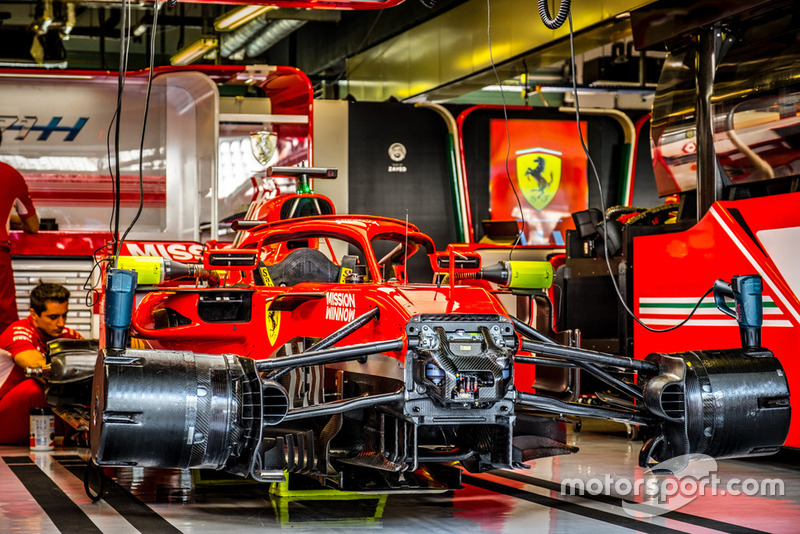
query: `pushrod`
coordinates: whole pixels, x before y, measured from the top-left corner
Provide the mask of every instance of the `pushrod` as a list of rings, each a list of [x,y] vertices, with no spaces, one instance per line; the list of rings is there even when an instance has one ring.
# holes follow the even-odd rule
[[[549,356],[553,356],[582,362],[586,362],[597,365],[630,369],[639,372],[643,372],[649,374],[657,374],[659,371],[659,366],[652,362],[644,360],[636,360],[631,358],[571,347],[566,347],[560,345],[527,340],[523,340],[522,345],[522,349],[529,352],[533,352]]]
[[[329,335],[301,353],[301,355],[306,355],[311,353],[315,353],[328,348],[349,335],[361,327],[368,323],[371,319],[379,314],[379,308],[375,307]],[[287,367],[273,373],[269,378],[275,380],[292,369]]]
[[[314,352],[310,354],[302,353],[297,355],[261,360],[256,363],[256,367],[260,371],[316,365],[339,362],[357,359],[364,356],[392,351],[400,351],[403,347],[403,339],[399,338],[394,340],[374,342],[328,349]]]
[[[646,425],[654,423],[653,419],[636,413],[564,402],[548,397],[518,391],[516,395],[515,404],[520,406],[562,415],[569,415],[604,419],[640,425]]]
[[[405,398],[405,393],[403,387],[395,392],[340,400],[330,402],[316,405],[299,408],[290,411],[282,421],[290,421],[294,420],[320,416],[327,416],[341,413],[352,410],[400,401]]]

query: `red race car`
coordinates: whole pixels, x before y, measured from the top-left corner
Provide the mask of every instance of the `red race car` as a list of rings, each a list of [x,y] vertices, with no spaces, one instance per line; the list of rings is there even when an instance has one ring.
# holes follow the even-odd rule
[[[777,450],[785,439],[789,420],[789,393],[779,361],[766,349],[757,347],[653,355],[638,360],[563,346],[507,313],[496,292],[524,294],[549,286],[553,274],[547,262],[505,262],[483,267],[477,254],[435,250],[432,240],[412,224],[387,218],[337,214],[316,195],[305,193],[277,199],[270,221],[240,221],[236,248],[206,248],[202,266],[168,265],[173,277],[191,276],[152,287],[133,310],[135,284],[151,283],[131,269],[110,268],[106,285],[105,336],[94,375],[91,436],[93,460],[99,465],[215,468],[265,481],[283,480],[286,472],[308,474],[333,487],[357,491],[438,490],[460,487],[458,463],[470,471],[520,467],[528,459],[576,451],[565,443],[564,416],[582,416],[616,420],[649,427],[650,435],[639,460],[643,466],[691,453],[722,457],[766,454]],[[609,387],[595,406],[569,402],[541,390],[523,391],[514,387],[515,367],[529,366],[585,369]],[[613,371],[622,369],[638,373],[637,383],[623,381]],[[310,176],[331,170],[297,169],[292,173]],[[740,295],[736,284],[725,296]],[[742,299],[744,308],[756,301]]]

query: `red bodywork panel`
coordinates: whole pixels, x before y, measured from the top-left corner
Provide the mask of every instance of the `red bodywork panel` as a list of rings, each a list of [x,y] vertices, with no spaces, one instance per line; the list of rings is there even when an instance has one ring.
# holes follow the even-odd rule
[[[20,231],[10,231],[11,255],[37,256],[41,255],[52,256],[91,256],[111,241],[111,234],[106,232],[86,232],[42,231],[35,235],[28,234]]]
[[[365,253],[361,258],[366,269],[366,283],[304,282],[283,286],[256,285],[251,274],[228,268],[228,283],[216,288],[167,288],[147,294],[134,312],[132,325],[134,334],[152,348],[184,350],[188,347],[197,352],[212,353],[230,353],[260,359],[272,356],[289,342],[298,338],[323,338],[377,306],[380,311],[380,321],[371,322],[337,344],[344,345],[401,337],[409,318],[419,314],[506,314],[502,306],[490,292],[480,287],[404,283],[402,264],[394,267],[395,279],[384,281],[381,267],[369,244],[376,239],[393,239],[413,252],[434,253],[434,244],[414,226],[397,220],[378,217],[332,215],[308,217],[266,224],[251,230],[237,247],[241,249],[260,249],[264,267],[274,266],[287,256],[287,243],[307,240],[312,249],[324,250],[325,238],[346,241]],[[203,295],[250,299],[250,315],[248,320],[208,321],[200,317],[200,302]],[[187,320],[185,324],[157,328],[157,312],[165,307]],[[404,362],[403,351],[388,356]]]
[[[460,288],[454,298],[448,298],[448,288],[402,286],[385,284],[358,284],[302,283],[292,287],[260,288],[233,291],[252,293],[252,316],[248,322],[209,323],[199,318],[197,313],[199,297],[204,291],[217,293],[224,288],[204,290],[180,289],[173,291],[161,291],[148,294],[134,312],[133,327],[137,337],[146,339],[151,347],[182,351],[189,345],[194,351],[208,353],[232,353],[257,359],[267,358],[292,339],[301,337],[324,338],[353,319],[378,305],[382,320],[364,327],[344,340],[341,345],[369,342],[379,339],[396,339],[404,329],[409,318],[420,313],[486,313],[489,309],[500,315],[504,311],[487,292],[477,288]],[[153,311],[166,306],[193,320],[189,325],[154,330]],[[289,302],[295,309],[279,311],[279,319],[268,318],[269,305],[275,302]],[[400,353],[393,357],[405,361]]]
[[[763,279],[764,324],[762,330],[762,344],[777,356],[785,369],[791,392],[800,391],[800,364],[797,359],[797,348],[800,344],[800,303],[799,299],[800,267],[797,261],[796,248],[800,242],[800,192],[761,198],[716,203],[697,225],[683,232],[634,238],[634,312],[649,326],[662,329],[680,322],[689,312],[694,304],[719,278],[727,280],[736,275],[759,274]],[[716,310],[710,295],[693,318],[684,326],[668,333],[654,333],[634,324],[634,353],[638,359],[652,352],[672,352],[741,346],[738,326],[735,320]],[[785,445],[795,447],[800,446],[800,413],[793,409],[791,429]]]

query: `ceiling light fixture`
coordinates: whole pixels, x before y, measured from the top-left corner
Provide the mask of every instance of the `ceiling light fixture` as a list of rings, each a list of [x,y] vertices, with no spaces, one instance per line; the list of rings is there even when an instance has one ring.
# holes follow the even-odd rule
[[[218,46],[218,39],[210,37],[201,37],[196,41],[188,45],[174,54],[170,59],[171,65],[188,65],[199,59]]]
[[[261,15],[277,8],[275,6],[251,5],[246,5],[222,15],[215,20],[214,27],[216,31],[221,32],[230,31],[241,26],[247,22]]]

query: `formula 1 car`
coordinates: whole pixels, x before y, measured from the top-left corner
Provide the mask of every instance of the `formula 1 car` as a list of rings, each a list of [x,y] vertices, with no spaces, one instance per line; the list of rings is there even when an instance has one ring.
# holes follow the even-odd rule
[[[306,474],[331,487],[359,491],[447,490],[461,485],[456,462],[471,472],[522,467],[530,459],[576,451],[565,443],[564,417],[575,416],[613,420],[649,427],[651,436],[641,451],[642,467],[693,452],[721,458],[775,453],[787,435],[790,414],[788,385],[779,361],[750,334],[748,347],[672,354],[652,353],[642,361],[561,345],[505,311],[497,293],[529,293],[550,285],[553,270],[548,262],[504,262],[484,267],[476,254],[435,250],[432,240],[412,224],[387,218],[327,213],[286,218],[294,210],[278,209],[285,215],[269,221],[239,221],[235,247],[205,249],[202,265],[164,267],[134,310],[134,288],[149,283],[143,270],[112,268],[107,274],[103,344],[95,369],[91,408],[91,454],[96,465],[218,469],[263,481],[283,481],[286,473]],[[545,391],[524,391],[514,385],[515,370],[527,366],[584,369],[608,386],[594,406],[567,402]],[[751,332],[760,321],[760,278],[740,277],[729,283],[719,281],[718,304],[726,307],[726,297],[736,299],[739,322]],[[273,200],[297,208],[303,196]],[[636,382],[619,378],[620,369],[638,374]],[[317,169],[301,169],[311,176]]]

